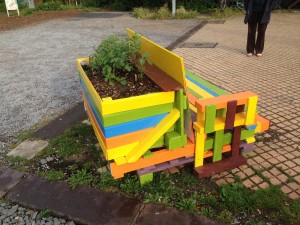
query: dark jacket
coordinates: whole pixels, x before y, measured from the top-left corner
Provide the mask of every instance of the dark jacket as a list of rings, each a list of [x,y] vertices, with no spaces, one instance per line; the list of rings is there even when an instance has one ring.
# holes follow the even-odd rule
[[[263,16],[261,22],[262,23],[269,23],[270,21],[270,17],[272,9],[273,9],[276,2],[276,0],[267,0]],[[253,5],[254,0],[244,0],[244,7],[246,11],[246,15],[244,21],[245,24],[248,23],[251,13],[252,13]]]

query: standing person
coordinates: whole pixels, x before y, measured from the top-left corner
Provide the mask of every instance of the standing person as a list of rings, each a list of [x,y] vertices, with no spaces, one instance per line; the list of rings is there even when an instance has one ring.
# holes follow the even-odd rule
[[[248,24],[247,46],[246,48],[247,52],[247,56],[251,56],[256,53],[258,57],[262,56],[262,53],[264,49],[265,33],[267,26],[270,21],[270,17],[272,8],[276,0],[244,0],[244,7],[246,11],[246,15],[244,21],[245,24],[249,23]],[[257,37],[255,36],[257,31]]]

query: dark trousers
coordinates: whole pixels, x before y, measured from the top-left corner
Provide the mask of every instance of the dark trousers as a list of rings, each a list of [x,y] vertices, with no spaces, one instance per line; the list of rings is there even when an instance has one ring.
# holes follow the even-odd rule
[[[254,51],[257,53],[262,53],[264,48],[265,34],[265,32],[267,28],[268,23],[260,23],[261,20],[263,15],[263,12],[252,12],[248,22],[248,27],[247,46],[247,53],[254,53]],[[256,35],[256,31],[257,33],[257,38]]]

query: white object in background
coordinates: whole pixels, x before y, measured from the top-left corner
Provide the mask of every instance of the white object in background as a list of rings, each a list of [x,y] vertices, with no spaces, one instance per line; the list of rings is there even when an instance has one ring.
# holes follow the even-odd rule
[[[30,9],[34,9],[35,8],[34,1],[35,0],[27,0],[28,4],[28,6]]]
[[[18,5],[16,0],[5,0],[5,1],[7,12],[8,18],[9,16],[9,11],[17,10],[18,14],[18,16],[20,15],[19,12]]]

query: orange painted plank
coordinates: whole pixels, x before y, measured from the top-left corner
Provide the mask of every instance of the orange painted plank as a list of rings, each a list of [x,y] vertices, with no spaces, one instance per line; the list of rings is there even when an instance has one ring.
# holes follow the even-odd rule
[[[231,151],[231,146],[229,145],[224,145],[222,150],[222,154],[223,153]],[[204,157],[205,158],[213,156],[213,151],[211,150],[209,150],[205,152]]]
[[[232,94],[221,96],[210,98],[205,99],[197,100],[195,105],[197,109],[203,112],[205,112],[205,110],[206,106],[212,104],[216,104],[217,108],[215,109],[219,109],[226,108],[227,106],[227,102],[230,101],[235,100],[237,101],[237,105],[244,105],[248,103],[248,98],[251,97],[256,96],[258,95],[253,92],[247,91],[248,92],[244,92],[233,94]]]
[[[151,158],[141,158],[137,161],[133,163],[129,163],[117,166],[115,162],[111,163],[110,164],[111,172],[112,176],[116,179],[123,177],[125,173],[127,173],[133,171],[150,166],[183,157],[189,157],[194,156],[194,144],[193,144],[189,142],[188,143],[185,147],[180,148],[170,151],[166,149],[151,153],[153,154]]]
[[[270,121],[261,116],[257,115],[257,122],[258,120],[261,124],[261,128],[260,132],[262,132],[268,130],[270,126]]]
[[[187,94],[188,100],[192,105],[196,105],[195,104],[198,100],[198,98],[190,93],[188,91]]]

